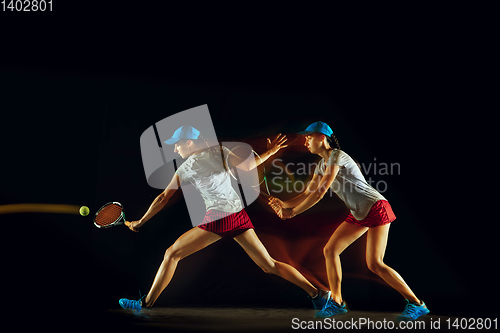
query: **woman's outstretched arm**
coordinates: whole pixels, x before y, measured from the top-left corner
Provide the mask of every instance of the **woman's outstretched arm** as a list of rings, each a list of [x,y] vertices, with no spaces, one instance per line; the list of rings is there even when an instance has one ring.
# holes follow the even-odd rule
[[[236,157],[235,160],[240,162],[236,166],[240,169],[244,171],[249,171],[257,167],[264,162],[269,159],[272,155],[276,154],[279,150],[287,147],[288,145],[285,144],[287,140],[286,135],[282,135],[280,132],[273,140],[268,139],[267,147],[267,151],[259,155],[261,158],[257,157],[254,159],[248,159],[245,161],[241,161],[240,156]],[[232,152],[229,154],[233,154]]]
[[[317,189],[322,177],[318,174],[314,174],[312,180],[308,184],[307,188],[302,193],[295,197],[286,201],[281,201],[280,199],[273,197],[270,198],[270,201],[274,201],[274,203],[279,205],[282,208],[288,209],[293,208],[301,204],[310,194],[315,192]]]
[[[284,202],[280,210],[275,200],[273,205],[272,198],[270,203],[280,218],[285,219],[291,218],[305,211],[313,206],[321,200],[333,182],[339,170],[339,166],[335,165],[327,167],[325,175],[320,178],[316,173],[311,182],[310,181],[311,188],[308,187],[304,193],[286,202]],[[291,204],[295,204],[298,203],[295,207]],[[285,210],[282,208],[291,208]]]
[[[182,181],[180,177],[175,173],[171,181],[164,191],[159,195],[157,196],[141,219],[137,221],[129,222],[125,222],[126,226],[133,231],[137,232],[140,227],[146,222],[159,212],[165,206],[169,200],[173,195],[179,186]]]

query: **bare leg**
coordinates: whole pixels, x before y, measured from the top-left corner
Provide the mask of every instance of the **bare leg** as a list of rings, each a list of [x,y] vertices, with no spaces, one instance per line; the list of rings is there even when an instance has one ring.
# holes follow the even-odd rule
[[[155,302],[161,293],[167,286],[170,282],[173,276],[178,263],[182,259],[196,252],[221,239],[221,237],[211,232],[195,227],[180,236],[172,246],[167,249],[162,263],[156,275],[151,288],[145,299],[145,307],[152,307]]]
[[[313,286],[300,272],[290,265],[273,259],[257,236],[253,229],[250,229],[242,234],[234,238],[242,247],[250,257],[264,272],[274,274],[287,280],[302,288],[312,297],[316,296],[318,293],[318,289]]]
[[[378,227],[370,228],[367,234],[367,238],[366,257],[368,268],[373,272],[379,276],[392,287],[410,301],[420,303],[420,300],[415,295],[399,274],[393,269],[385,264],[383,260],[386,248],[390,224]]]
[[[340,255],[345,249],[366,232],[370,228],[356,225],[345,222],[343,222],[335,231],[324,248],[324,255],[325,257],[328,280],[331,292],[332,299],[339,304],[343,302],[341,291],[342,269],[340,259]]]

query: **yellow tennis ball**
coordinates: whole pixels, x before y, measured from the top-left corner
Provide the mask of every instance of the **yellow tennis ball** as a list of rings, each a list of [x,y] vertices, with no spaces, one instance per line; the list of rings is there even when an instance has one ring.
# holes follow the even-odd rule
[[[88,207],[86,206],[82,206],[79,211],[80,215],[85,216],[87,216],[88,215],[90,211]]]

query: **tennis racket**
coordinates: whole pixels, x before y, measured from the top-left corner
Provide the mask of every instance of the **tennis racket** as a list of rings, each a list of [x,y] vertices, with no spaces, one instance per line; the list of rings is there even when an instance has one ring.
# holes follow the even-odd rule
[[[267,197],[271,196],[268,188],[264,164],[260,156],[253,150],[247,146],[236,146],[226,155],[226,165],[231,176],[241,184],[244,185],[248,185],[257,190],[258,189],[260,193]],[[245,171],[239,168],[237,172],[235,168],[243,163],[251,170]],[[257,173],[253,172],[256,167]],[[258,161],[260,165],[256,165]]]
[[[107,228],[124,224],[125,220],[125,215],[123,210],[123,206],[118,202],[109,202],[100,208],[96,213],[93,219],[95,226],[99,228]]]

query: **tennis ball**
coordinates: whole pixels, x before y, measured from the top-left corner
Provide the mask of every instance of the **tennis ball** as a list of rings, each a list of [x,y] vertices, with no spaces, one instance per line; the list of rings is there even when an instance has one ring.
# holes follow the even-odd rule
[[[88,207],[86,206],[82,206],[79,211],[80,215],[85,216],[87,216],[88,215],[90,211]]]

